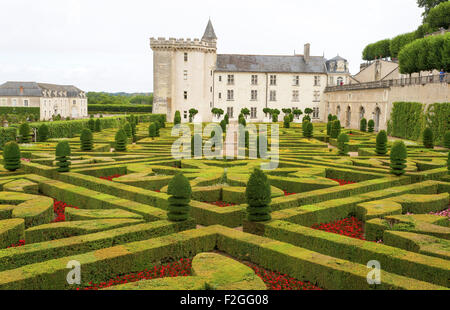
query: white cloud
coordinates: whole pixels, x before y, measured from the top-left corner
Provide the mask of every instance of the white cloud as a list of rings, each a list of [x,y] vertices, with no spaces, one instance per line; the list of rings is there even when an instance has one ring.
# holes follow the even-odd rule
[[[201,37],[209,17],[211,17],[218,38],[218,53],[283,54],[302,53],[304,43],[311,42],[311,54],[333,57],[338,53],[350,61],[352,73],[357,73],[361,59],[361,52],[366,44],[402,33],[415,30],[421,21],[421,9],[417,8],[415,1],[407,0],[388,1],[326,0],[307,1],[289,0],[238,0],[218,1],[196,0],[149,1],[137,0],[16,0],[2,2],[0,16],[0,83],[9,80],[32,80],[65,84],[73,84],[86,90],[125,91],[151,91],[153,87],[152,66],[152,55],[149,45],[149,38],[161,36],[183,38]]]

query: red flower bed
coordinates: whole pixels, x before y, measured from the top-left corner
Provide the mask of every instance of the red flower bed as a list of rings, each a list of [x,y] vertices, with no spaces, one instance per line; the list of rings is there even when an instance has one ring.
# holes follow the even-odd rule
[[[25,245],[25,240],[18,240],[20,241],[16,244],[13,244],[7,247],[7,248],[18,247]]]
[[[89,282],[90,286],[81,289],[88,290],[96,290],[106,288],[111,286],[144,280],[147,280],[170,277],[189,276],[191,275],[192,262],[190,258],[185,258],[178,261],[164,265],[155,266],[151,269],[145,269],[144,271],[132,273],[125,275],[118,276],[107,281],[108,282],[95,283]]]
[[[297,193],[289,193],[286,191],[284,191],[284,195],[287,196],[293,195]]]
[[[314,224],[311,228],[338,234],[347,236],[353,238],[365,240],[364,236],[363,223],[356,218],[353,217],[340,220],[329,223]]]
[[[266,285],[268,290],[322,290],[318,287],[309,282],[303,282],[288,276],[288,275],[277,272],[269,271],[254,264],[250,263],[246,263],[246,265],[253,269],[256,274],[261,278]]]
[[[100,179],[111,181],[115,178],[118,178],[124,175],[116,174],[115,175],[104,177],[100,177]]]
[[[339,179],[336,179],[328,178],[339,183],[341,186],[349,184],[354,184],[358,182],[348,181],[347,181]]]
[[[234,206],[237,204],[222,202],[224,201],[218,201],[214,202],[203,202],[205,203],[213,205],[220,207],[227,207]]]
[[[53,221],[54,223],[59,222],[64,222],[65,220],[65,208],[69,207],[70,208],[80,209],[77,207],[69,205],[67,203],[60,201],[56,201],[58,200],[54,199],[54,212],[57,216]]]

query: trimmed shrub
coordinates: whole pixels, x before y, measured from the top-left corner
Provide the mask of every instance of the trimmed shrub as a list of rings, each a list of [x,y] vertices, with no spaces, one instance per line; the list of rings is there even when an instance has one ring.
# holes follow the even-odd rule
[[[127,149],[127,136],[124,130],[123,129],[119,129],[116,134],[115,137],[115,151],[121,152],[125,152]]]
[[[28,123],[26,122],[22,124],[21,124],[19,128],[20,140],[19,138],[20,143],[30,143],[31,141],[30,127]]]
[[[333,121],[328,121],[327,126],[327,135],[330,136],[331,134]]]
[[[132,141],[135,142],[137,141],[136,130],[136,122],[132,121],[134,122],[129,123],[131,124],[132,134],[132,139],[133,137]]]
[[[225,119],[221,121],[220,124],[220,125],[222,129],[223,133],[226,133],[227,122]]]
[[[369,133],[373,133],[374,131],[375,124],[374,119],[373,121],[372,119],[368,121],[368,131]]]
[[[388,132],[389,135],[396,137],[413,140],[418,140],[420,136],[422,129],[422,124],[424,120],[423,107],[422,103],[412,102],[394,102],[393,105],[391,115],[391,132]]]
[[[224,117],[224,119],[227,125],[229,124],[229,116],[227,112]]]
[[[450,174],[450,151],[448,154],[447,166],[448,170],[448,174]]]
[[[391,173],[397,176],[401,176],[405,173],[407,154],[407,149],[403,141],[396,141],[391,149],[390,157],[390,161]]]
[[[93,116],[92,114],[88,122],[88,127],[92,133],[93,132],[95,131],[95,119],[94,121]]]
[[[242,114],[240,114],[238,118],[238,123],[243,125],[245,128],[246,124],[246,120],[244,115]]]
[[[331,131],[331,138],[336,139],[339,137],[341,130],[341,124],[339,120],[335,120],[334,122],[333,120]]]
[[[169,204],[168,213],[167,213],[169,221],[176,222],[182,222],[188,220],[189,216],[190,208],[189,204],[191,199],[192,191],[189,181],[181,172],[172,178],[168,185],[168,194],[171,195],[168,200]]]
[[[331,122],[333,118],[333,116],[334,115],[330,114],[328,116],[328,122]]]
[[[279,114],[275,113],[273,113],[272,116],[272,121],[273,123],[277,123],[278,122],[278,118]]]
[[[314,128],[312,123],[308,121],[304,123],[303,128],[303,136],[309,139],[313,137],[313,132]]]
[[[428,127],[424,130],[423,135],[423,144],[425,148],[433,149],[434,147],[434,143],[433,134],[432,130]]]
[[[449,149],[450,149],[450,131],[447,131],[444,137],[444,146]]]
[[[41,142],[46,142],[48,138],[49,130],[48,126],[46,124],[42,124],[38,129],[38,141]]]
[[[153,138],[156,137],[156,125],[153,121],[151,124],[150,122],[149,129],[149,137]]]
[[[71,151],[70,146],[68,141],[62,141],[58,143],[56,148],[55,155],[57,163],[56,163],[58,167],[57,171],[60,172],[69,172],[70,170],[69,166],[71,165],[70,159]]]
[[[17,137],[17,129],[14,127],[4,127],[6,128],[0,127],[0,149],[2,149],[4,145],[8,142],[13,141],[15,142]]]
[[[199,149],[197,153],[201,154],[202,150],[202,139],[201,135],[197,134],[196,134],[191,137],[191,156],[194,157],[195,153],[195,141],[199,142]]]
[[[367,120],[364,118],[362,118],[360,122],[360,131],[365,132],[367,131]]]
[[[290,122],[293,122],[294,120],[294,115],[295,114],[291,113],[288,115],[289,117]]]
[[[85,128],[82,132],[80,137],[81,145],[81,150],[86,151],[91,151],[93,147],[93,135],[89,128]]]
[[[19,146],[16,142],[12,141],[7,143],[6,143],[3,148],[3,156],[4,160],[3,164],[5,169],[9,171],[14,171],[20,168],[21,164],[20,159],[21,161],[21,155]]]
[[[291,119],[289,115],[285,115],[287,116],[284,116],[284,128],[290,128],[290,125]]]
[[[347,134],[343,133],[339,135],[338,140],[338,150],[339,150],[338,154],[342,156],[348,156],[349,146],[348,147],[349,138]]]
[[[271,208],[269,205],[271,201],[271,188],[270,183],[267,177],[263,171],[258,168],[256,168],[250,177],[246,187],[245,196],[248,204],[247,211],[247,217],[248,221],[255,222],[262,222],[271,220]]]
[[[181,115],[180,111],[176,111],[174,117],[174,125],[180,124],[181,122]]]
[[[130,138],[132,137],[132,130],[130,122],[128,122],[124,125],[123,129],[125,132],[127,137]]]
[[[387,154],[387,144],[388,140],[386,131],[383,130],[379,132],[376,138],[376,154],[381,156]]]
[[[160,122],[158,121],[156,121],[154,122],[155,126],[156,137],[160,137],[160,130],[161,126],[160,128]]]
[[[95,124],[95,132],[101,132],[102,128],[100,119],[96,119]]]

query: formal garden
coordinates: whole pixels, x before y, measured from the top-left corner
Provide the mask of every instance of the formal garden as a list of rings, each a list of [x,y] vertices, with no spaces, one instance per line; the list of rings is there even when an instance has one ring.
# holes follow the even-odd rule
[[[294,121],[303,111],[283,111],[285,117],[278,119],[279,111],[267,110],[274,122],[265,124],[268,154],[273,152],[271,134],[275,124],[279,126],[279,162],[276,170],[260,170],[261,164],[268,160],[258,152],[256,159],[174,159],[170,150],[177,137],[171,135],[174,124],[182,120],[178,112],[173,121],[161,115],[141,114],[41,123],[25,122],[18,128],[1,128],[0,205],[0,289],[139,290],[231,290],[305,290],[364,289],[425,290],[450,288],[450,218],[449,203],[450,181],[450,132],[437,139],[432,128],[423,128],[418,140],[393,139],[384,131],[374,133],[372,121],[362,121],[360,130],[343,129],[337,117],[330,115],[328,123],[311,123],[306,115],[301,123]],[[367,276],[371,269],[366,265],[371,261],[379,261],[382,282],[369,284]],[[67,278],[73,260],[81,264],[81,283],[71,283]],[[226,130],[229,120],[224,119],[220,126]],[[212,136],[201,136],[203,146]],[[238,123],[246,123],[245,110]],[[244,148],[250,148],[252,143],[247,141]],[[32,137],[35,128],[38,136]]]

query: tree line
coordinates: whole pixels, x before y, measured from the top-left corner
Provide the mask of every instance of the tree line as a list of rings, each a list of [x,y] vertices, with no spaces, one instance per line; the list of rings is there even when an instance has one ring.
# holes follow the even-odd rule
[[[118,94],[99,92],[87,92],[88,102],[89,105],[96,104],[105,104],[109,105],[113,104],[122,105],[133,104],[152,105],[153,101],[153,94],[138,94],[116,93]]]

